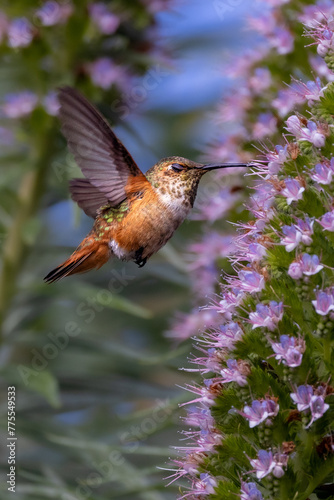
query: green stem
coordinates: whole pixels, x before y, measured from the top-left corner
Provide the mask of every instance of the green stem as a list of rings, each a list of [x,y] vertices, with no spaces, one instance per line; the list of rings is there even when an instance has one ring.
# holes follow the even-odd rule
[[[5,317],[17,288],[17,277],[22,266],[24,259],[26,247],[23,237],[23,231],[30,218],[34,215],[38,207],[40,199],[44,191],[44,183],[51,152],[53,139],[53,134],[50,130],[45,133],[43,144],[36,163],[35,169],[28,172],[23,178],[18,191],[17,202],[17,210],[10,228],[8,232],[3,251],[3,262],[0,277],[0,338],[2,334],[2,328]]]

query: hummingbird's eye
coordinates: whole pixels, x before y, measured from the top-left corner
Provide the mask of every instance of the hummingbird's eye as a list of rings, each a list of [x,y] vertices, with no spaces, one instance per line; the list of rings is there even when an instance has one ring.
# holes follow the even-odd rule
[[[171,164],[169,168],[176,172],[181,172],[179,171],[183,170],[183,166],[177,163],[172,163],[174,164]]]

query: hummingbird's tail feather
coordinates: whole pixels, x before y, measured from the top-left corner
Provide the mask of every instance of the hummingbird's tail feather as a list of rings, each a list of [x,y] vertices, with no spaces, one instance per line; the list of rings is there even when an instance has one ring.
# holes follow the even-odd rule
[[[99,245],[92,245],[88,248],[84,246],[81,250],[77,250],[64,262],[49,273],[44,279],[45,282],[52,283],[70,275],[87,272],[93,269],[98,269],[107,262],[110,256],[110,250],[107,244],[101,244]]]

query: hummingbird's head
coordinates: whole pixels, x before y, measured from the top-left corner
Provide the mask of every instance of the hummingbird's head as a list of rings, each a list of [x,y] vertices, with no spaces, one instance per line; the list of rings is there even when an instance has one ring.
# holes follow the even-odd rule
[[[212,170],[229,167],[246,167],[246,164],[230,164],[224,163],[218,164],[203,164],[178,156],[172,156],[159,160],[146,174],[146,176],[153,186],[158,190],[161,195],[178,199],[182,198],[185,203],[192,206],[196,195],[199,181],[204,174]]]

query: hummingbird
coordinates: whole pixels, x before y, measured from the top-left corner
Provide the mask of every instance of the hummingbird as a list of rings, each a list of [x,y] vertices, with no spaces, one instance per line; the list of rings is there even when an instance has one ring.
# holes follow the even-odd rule
[[[95,107],[73,87],[61,87],[58,94],[60,105],[59,116],[62,126],[62,132],[67,140],[69,149],[85,177],[70,180],[70,188],[71,197],[86,214],[94,219],[93,228],[68,259],[50,272],[44,279],[48,283],[55,282],[67,276],[101,268],[112,256],[124,261],[133,261],[140,267],[144,266],[148,259],[167,243],[193,207],[200,179],[209,171],[229,167],[246,167],[250,164],[237,163],[202,164],[179,156],[172,156],[161,159],[144,175],[139,168],[128,151],[116,136],[107,122]]]

